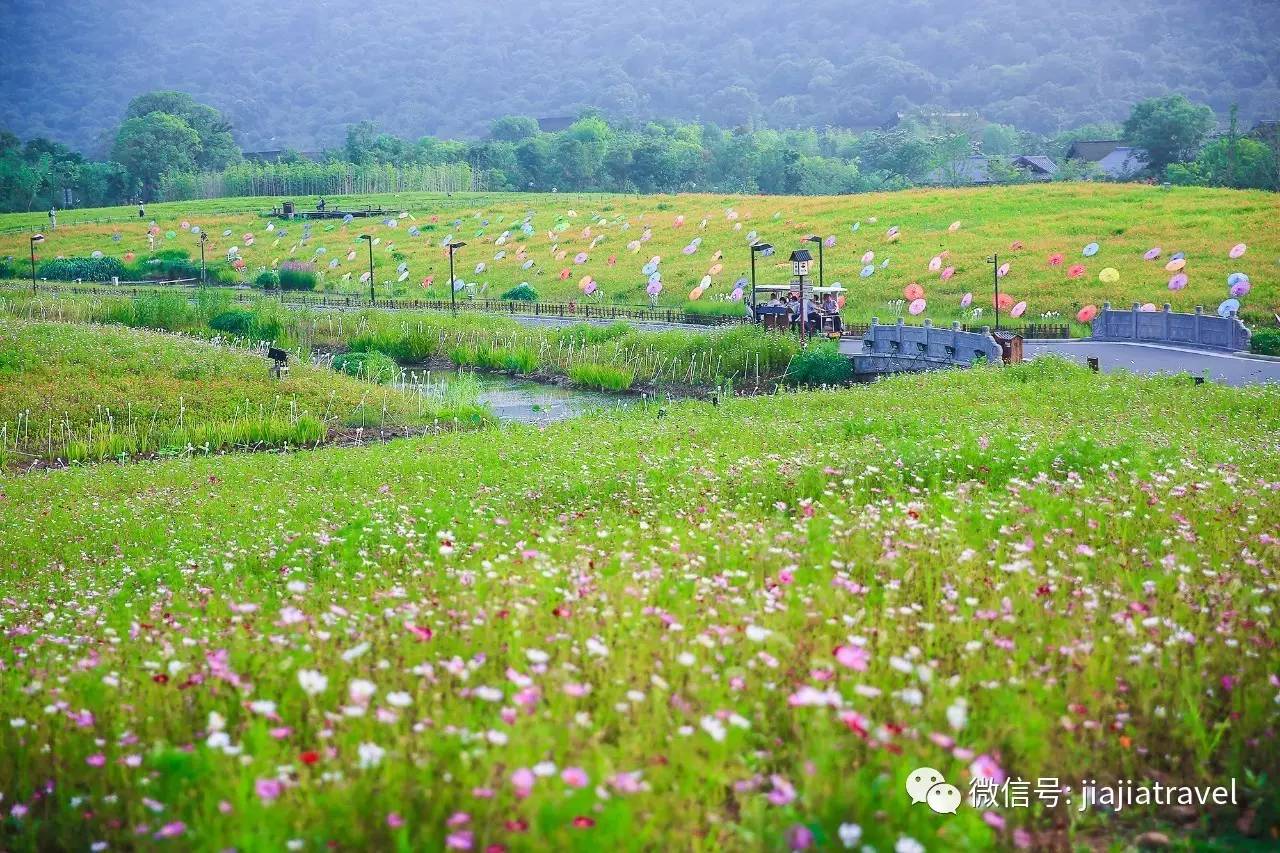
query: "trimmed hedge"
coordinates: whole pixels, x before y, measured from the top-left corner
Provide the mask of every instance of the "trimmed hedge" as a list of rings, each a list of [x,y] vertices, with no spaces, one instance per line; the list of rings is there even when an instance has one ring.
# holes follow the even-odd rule
[[[505,300],[532,302],[537,302],[539,297],[536,290],[526,282],[522,283],[512,288],[501,294],[501,298]]]

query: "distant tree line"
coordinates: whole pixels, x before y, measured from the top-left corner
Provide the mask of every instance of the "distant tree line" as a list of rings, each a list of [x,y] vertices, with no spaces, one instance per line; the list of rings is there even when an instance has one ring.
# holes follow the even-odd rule
[[[336,194],[425,190],[672,192],[693,191],[817,195],[897,189],[929,183],[964,183],[959,165],[973,152],[993,155],[989,180],[1000,184],[1028,180],[1028,175],[998,160],[1001,155],[1046,154],[1059,162],[1058,180],[1092,178],[1088,166],[1064,160],[1071,143],[1085,139],[1120,139],[1148,153],[1146,177],[1179,183],[1280,190],[1280,145],[1274,131],[1251,138],[1240,131],[1233,109],[1229,132],[1215,137],[1216,119],[1210,108],[1177,95],[1145,100],[1135,105],[1125,125],[1089,125],[1045,136],[963,114],[916,113],[886,127],[857,133],[837,128],[799,130],[725,129],[709,123],[611,121],[588,110],[562,130],[544,133],[537,121],[525,116],[507,116],[494,121],[485,138],[470,142],[425,136],[413,142],[379,131],[371,120],[349,126],[344,146],[310,157],[288,150],[268,161],[244,159],[223,116],[181,92],[155,92],[133,99],[116,133],[109,162],[93,162],[55,142],[37,138],[23,143],[11,133],[0,133],[0,206],[5,210],[116,204],[141,199],[168,200],[247,195]]]

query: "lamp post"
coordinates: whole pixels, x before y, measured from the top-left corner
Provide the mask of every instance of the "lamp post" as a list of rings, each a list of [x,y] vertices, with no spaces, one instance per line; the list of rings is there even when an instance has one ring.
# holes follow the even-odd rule
[[[750,271],[751,275],[751,301],[753,313],[757,304],[756,277],[756,254],[759,252],[771,252],[773,248],[771,244],[765,243],[755,243],[750,246],[751,256],[750,254],[751,267]]]
[[[45,239],[44,235],[40,233],[36,233],[30,237],[31,278],[33,295],[37,294],[36,270],[35,248],[38,243],[42,243]]]
[[[824,274],[823,251],[823,240],[821,236],[817,235],[813,235],[806,238],[806,242],[816,243],[818,248],[819,285],[821,287],[825,286]]]
[[[454,315],[456,315],[456,290],[454,268],[454,254],[455,250],[463,247],[467,244],[461,241],[451,242],[447,244],[450,270],[449,283],[451,310]]]
[[[371,307],[375,302],[374,279],[374,263],[372,250],[373,240],[372,235],[366,234],[361,234],[360,239],[366,241],[368,245],[369,269],[370,299]]]
[[[790,258],[793,274],[797,276],[799,281],[800,321],[799,332],[802,343],[807,335],[807,307],[804,288],[804,279],[809,273],[812,260],[812,256],[807,249],[800,249],[792,252]]]
[[[201,263],[201,285],[207,285],[207,277],[205,253],[205,248],[207,240],[207,234],[202,230],[199,236],[199,243]]]
[[[999,263],[998,254],[994,254],[988,258],[987,262],[993,265],[993,280],[995,301],[994,305],[995,309],[995,331],[999,333],[1000,327],[999,283]]]

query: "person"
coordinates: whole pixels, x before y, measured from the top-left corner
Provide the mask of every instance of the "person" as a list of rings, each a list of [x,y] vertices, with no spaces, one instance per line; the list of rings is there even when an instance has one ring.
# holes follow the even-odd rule
[[[138,215],[139,219],[145,218],[145,211],[143,203],[140,200],[138,208]]]
[[[49,215],[50,226],[51,230],[57,228],[57,214],[56,207],[51,207],[48,215]]]
[[[824,296],[822,307],[823,313],[832,318],[834,331],[838,333],[842,333],[842,322],[837,301],[834,294],[829,293]]]
[[[324,212],[326,204],[325,200],[322,196],[318,201],[316,207],[317,211]]]
[[[780,308],[784,306],[777,291],[771,293],[771,297],[767,304],[770,308]]]

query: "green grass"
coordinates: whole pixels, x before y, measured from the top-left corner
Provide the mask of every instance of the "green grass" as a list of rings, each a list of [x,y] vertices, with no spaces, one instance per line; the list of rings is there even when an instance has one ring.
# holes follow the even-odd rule
[[[589,363],[578,363],[569,368],[569,378],[575,383],[585,387],[604,391],[619,392],[630,390],[636,378],[633,371],[607,364]]]
[[[646,332],[621,322],[602,327],[584,323],[558,329],[526,326],[509,318],[463,312],[456,317],[432,312],[369,310],[356,313],[291,310],[270,299],[259,299],[245,315],[228,308],[216,293],[203,294],[200,304],[192,304],[176,294],[154,294],[142,298],[73,296],[37,297],[17,292],[0,295],[0,312],[29,319],[123,324],[182,331],[197,335],[212,335],[215,326],[249,330],[246,337],[310,351],[380,352],[406,365],[418,365],[436,359],[449,359],[459,366],[528,374],[536,372],[565,377],[579,363],[608,364],[651,386],[719,386],[727,380],[752,388],[767,387],[780,376],[799,347],[795,337],[745,325],[727,330]]]
[[[1196,386],[1187,378],[1092,374],[1059,361],[892,379],[847,390],[632,408],[541,427],[512,426],[305,454],[205,457],[24,475],[0,482],[0,709],[4,846],[16,850],[151,846],[166,826],[182,849],[405,849],[441,849],[448,834],[470,832],[473,849],[782,850],[799,824],[835,849],[841,824],[857,824],[863,843],[888,851],[908,837],[936,850],[1131,845],[1139,832],[1158,828],[1181,845],[1267,845],[1279,821],[1275,782],[1280,752],[1274,641],[1280,544],[1280,388]],[[1024,780],[1160,780],[1166,784],[1236,784],[1244,809],[1196,808],[1191,823],[1154,809],[996,808],[988,818],[967,804],[945,818],[908,801],[903,781],[919,765],[935,767],[962,789],[990,767]]]
[[[286,237],[266,231],[264,199],[231,199],[150,205],[148,211],[162,229],[157,245],[196,251],[196,240],[180,223],[197,224],[209,233],[208,257],[221,259],[238,246],[246,280],[287,260],[319,263],[324,291],[365,294],[367,258],[362,232],[375,236],[376,288],[380,295],[447,299],[448,262],[440,243],[450,234],[469,243],[456,257],[458,274],[492,299],[527,280],[545,302],[647,303],[643,268],[651,256],[660,256],[664,285],[659,304],[681,307],[705,274],[713,277],[697,311],[736,310],[720,304],[749,269],[748,233],[777,246],[775,257],[757,259],[760,282],[786,280],[788,255],[806,235],[835,236],[837,243],[825,251],[826,278],[849,288],[846,319],[854,322],[899,314],[905,286],[915,281],[926,290],[927,316],[939,324],[959,319],[980,325],[992,320],[990,254],[1012,263],[1001,290],[1029,305],[1023,321],[1067,322],[1086,304],[1172,303],[1175,310],[1212,309],[1227,296],[1226,276],[1237,270],[1250,274],[1254,290],[1242,301],[1245,320],[1265,324],[1279,308],[1280,197],[1262,192],[1183,187],[1056,183],[961,190],[933,189],[839,197],[631,196],[568,194],[411,194],[329,199],[344,206],[379,204],[409,215],[393,228],[376,221],[315,225],[311,239],[303,242],[301,222],[284,223]],[[146,225],[124,208],[60,213],[62,224],[39,249],[39,257],[147,254]],[[1176,250],[1187,253],[1190,282],[1184,290],[1169,292],[1164,264]],[[13,255],[20,270],[28,251],[27,232],[0,234],[0,256]],[[44,227],[44,214],[0,215],[0,228]],[[956,274],[946,283],[927,265],[943,251]],[[969,291],[986,313],[978,318],[960,308],[960,298]],[[865,280],[858,275],[865,251],[875,252],[876,273]],[[1239,241],[1250,245],[1246,257],[1233,261],[1226,253]],[[1120,271],[1120,281],[1107,285],[1097,277],[1108,266]],[[599,285],[596,295],[586,296],[579,286],[587,274]],[[1088,270],[1080,279],[1067,278],[1067,269],[1078,261]],[[1143,260],[1143,253],[1157,245],[1165,251],[1156,263]],[[1093,241],[1102,246],[1096,257],[1084,258],[1080,250]],[[697,236],[703,241],[692,256],[680,251]],[[89,218],[112,218],[109,224],[75,224]],[[1046,262],[1054,252],[1065,256],[1060,267]],[[533,234],[519,230],[529,210]],[[896,243],[886,236],[892,225],[901,229]],[[583,265],[573,262],[581,251],[590,256]],[[652,237],[633,250],[647,228]],[[315,199],[297,199],[305,209]]]
[[[21,320],[0,316],[0,463],[21,465],[36,460],[69,462],[99,460],[142,455],[313,446],[327,440],[334,431],[360,427],[382,430],[424,429],[453,424],[456,417],[470,426],[487,421],[487,412],[474,400],[451,407],[399,389],[377,387],[294,358],[284,379],[271,378],[265,358],[233,346],[132,329]]]

